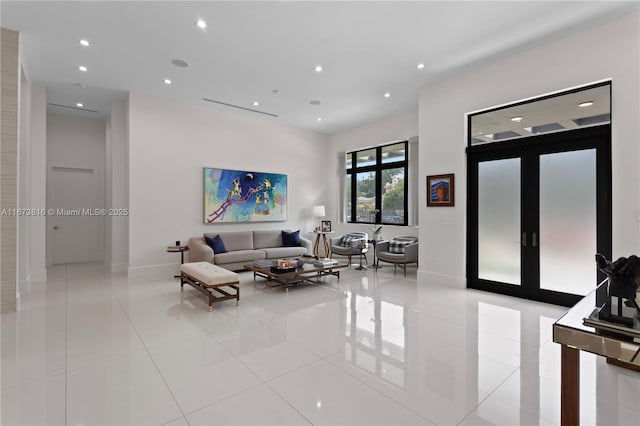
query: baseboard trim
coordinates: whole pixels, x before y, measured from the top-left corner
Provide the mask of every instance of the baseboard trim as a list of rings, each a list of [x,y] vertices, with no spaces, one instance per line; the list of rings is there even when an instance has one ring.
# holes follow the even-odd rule
[[[127,277],[142,277],[140,276],[159,277],[170,278],[178,272],[179,268],[179,263],[174,263],[172,264],[150,265],[145,266],[129,267],[126,269]]]
[[[127,273],[128,269],[127,265],[122,263],[109,263],[110,271],[113,273]]]
[[[466,277],[453,276],[424,270],[419,270],[417,276],[418,280],[418,284],[426,285],[434,283],[444,286],[464,289],[466,286]]]

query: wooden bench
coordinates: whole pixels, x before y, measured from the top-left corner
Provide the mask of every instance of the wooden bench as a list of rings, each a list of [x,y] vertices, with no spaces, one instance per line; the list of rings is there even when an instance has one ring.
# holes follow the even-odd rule
[[[212,303],[232,299],[236,299],[236,304],[239,304],[239,276],[235,273],[207,262],[193,262],[184,264],[180,266],[181,276],[181,291],[183,291],[184,284],[188,284],[207,296],[209,300],[209,311],[212,311]]]

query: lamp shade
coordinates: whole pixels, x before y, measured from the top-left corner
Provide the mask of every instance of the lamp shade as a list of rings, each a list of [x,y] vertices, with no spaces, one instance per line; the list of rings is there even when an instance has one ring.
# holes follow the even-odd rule
[[[316,217],[325,217],[326,214],[324,205],[317,205],[313,207],[313,216]]]

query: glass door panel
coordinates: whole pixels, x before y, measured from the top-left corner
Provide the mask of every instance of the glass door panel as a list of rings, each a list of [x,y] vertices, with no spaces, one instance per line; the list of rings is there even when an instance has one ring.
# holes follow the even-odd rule
[[[596,149],[583,150],[540,155],[539,223],[540,273],[540,289],[551,290],[569,294],[585,295],[592,290],[597,281],[594,255],[597,251],[596,168]]]
[[[479,162],[478,167],[478,278],[521,286],[521,249],[520,244],[521,222],[521,158],[516,158]]]

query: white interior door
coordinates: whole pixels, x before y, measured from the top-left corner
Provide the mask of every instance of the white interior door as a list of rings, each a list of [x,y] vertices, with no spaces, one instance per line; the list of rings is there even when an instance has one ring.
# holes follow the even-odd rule
[[[59,264],[83,262],[92,262],[98,260],[98,244],[99,216],[93,214],[97,208],[97,179],[94,169],[53,167],[51,177],[52,183],[51,198],[49,208],[54,210],[55,214],[49,216],[49,221],[51,241],[51,258],[52,264]]]

